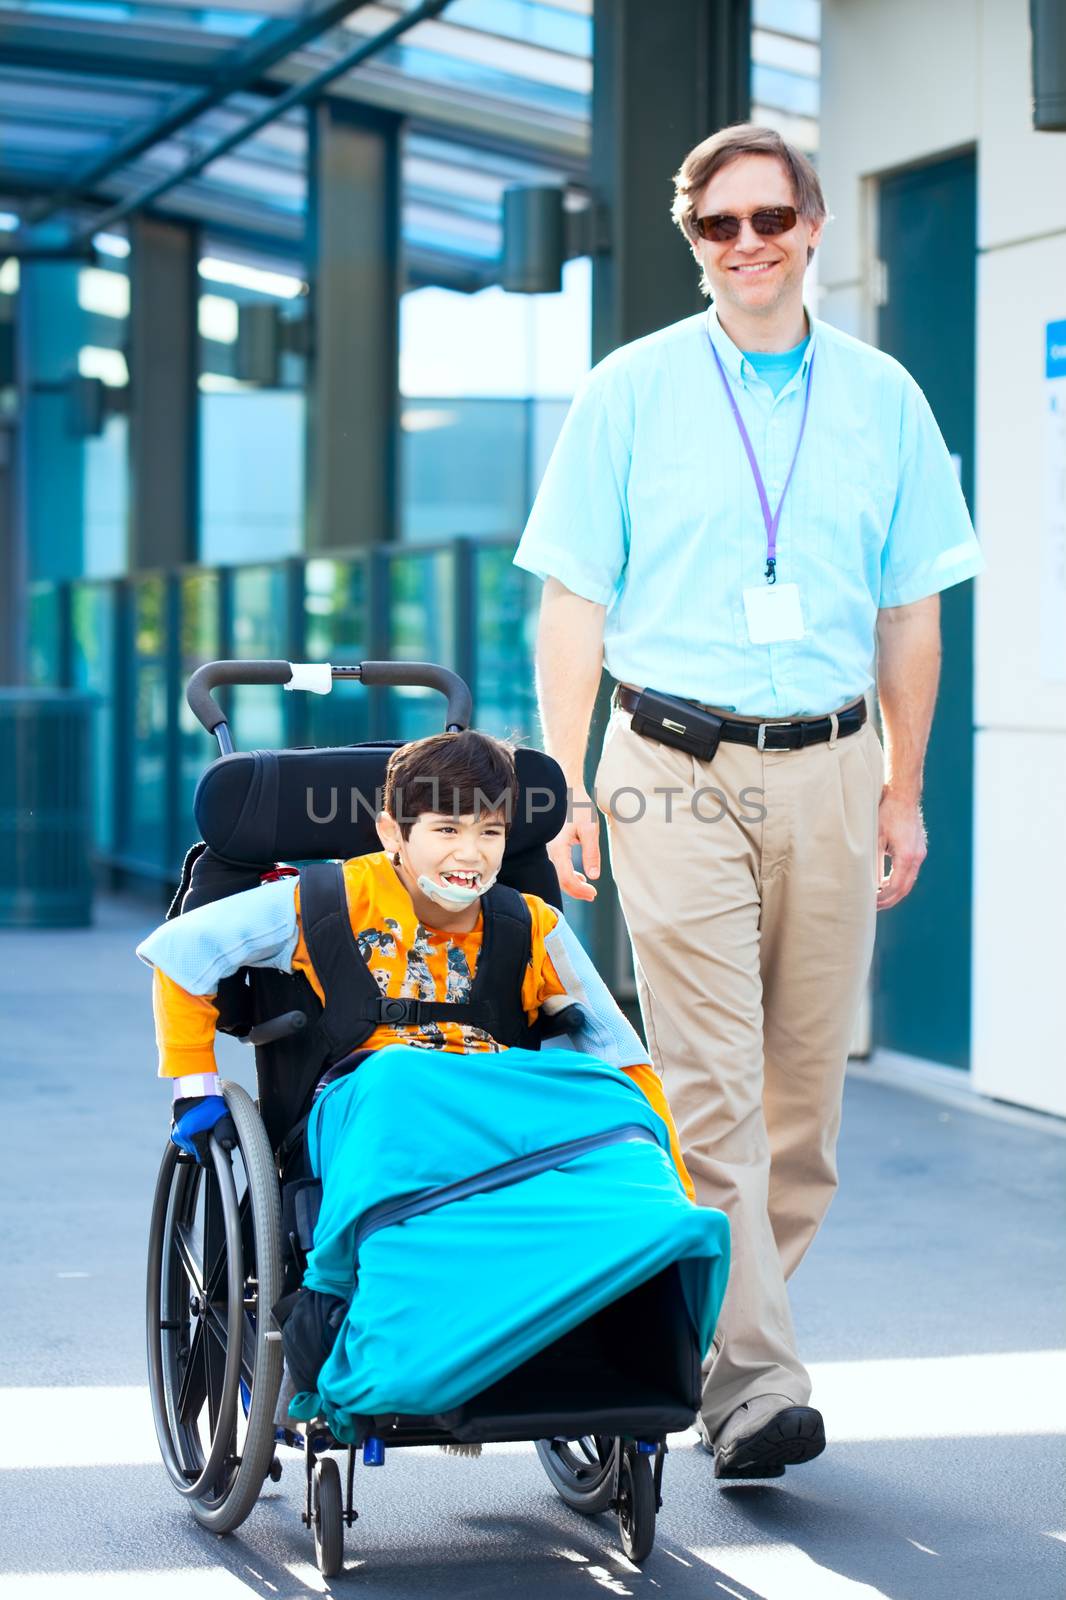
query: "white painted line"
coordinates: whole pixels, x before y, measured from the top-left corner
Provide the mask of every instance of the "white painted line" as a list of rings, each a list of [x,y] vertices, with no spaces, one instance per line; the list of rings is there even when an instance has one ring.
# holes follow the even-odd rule
[[[946,1438],[1066,1436],[1066,1349],[924,1358],[813,1364],[813,1401],[824,1413],[830,1444]],[[5,1420],[0,1440],[0,1470],[79,1468],[93,1466],[161,1465],[147,1387],[143,1386],[0,1387],[0,1415]],[[456,1462],[455,1475],[478,1470],[478,1458],[445,1458],[436,1445],[407,1448],[401,1453]],[[493,1455],[532,1455],[532,1442],[486,1445],[482,1465]],[[693,1431],[671,1436],[671,1449],[695,1447],[698,1437]]]
[[[783,1542],[775,1545],[713,1546],[695,1548],[692,1552],[696,1558],[759,1595],[761,1600],[891,1600],[883,1590],[851,1579],[816,1562],[806,1553],[793,1544]],[[717,1584],[729,1594],[736,1593],[723,1584]]]
[[[195,1593],[198,1600],[247,1600],[250,1595],[262,1600],[262,1588],[257,1584],[249,1584],[225,1569],[198,1566],[167,1570],[76,1572],[72,1571],[23,1574],[4,1573],[4,1600],[106,1600],[143,1600],[147,1593],[155,1600],[188,1600],[189,1593]]]
[[[956,1438],[1066,1436],[1066,1350],[939,1357],[812,1364],[813,1404],[823,1411],[829,1444]],[[695,1447],[697,1435],[691,1431],[678,1437],[677,1445]]]

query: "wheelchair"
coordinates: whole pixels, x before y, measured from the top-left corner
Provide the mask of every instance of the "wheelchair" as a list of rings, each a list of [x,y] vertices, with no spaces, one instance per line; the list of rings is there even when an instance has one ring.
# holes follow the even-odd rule
[[[302,1520],[311,1529],[319,1570],[327,1578],[342,1569],[344,1530],[354,1525],[356,1464],[379,1467],[394,1447],[532,1441],[551,1484],[567,1505],[587,1517],[614,1510],[624,1554],[640,1564],[653,1547],[668,1433],[692,1427],[700,1399],[700,1355],[684,1309],[676,1265],[638,1286],[450,1414],[432,1417],[396,1415],[367,1418],[360,1444],[341,1444],[324,1426],[277,1419],[284,1353],[273,1309],[298,1288],[313,1234],[312,1182],[301,1160],[301,1132],[323,1064],[319,1000],[303,976],[249,968],[219,985],[219,1028],[254,1046],[258,1100],[228,1081],[222,1088],[238,1141],[230,1151],[211,1138],[211,1164],[200,1165],[168,1141],[159,1170],[151,1216],[147,1281],[147,1344],[151,1402],[163,1465],[198,1523],[216,1534],[229,1534],[247,1519],[266,1481],[280,1479],[279,1442],[302,1451],[305,1474]],[[255,885],[285,869],[278,863],[341,858],[379,849],[373,818],[377,806],[357,804],[357,797],[380,796],[392,743],[271,751],[236,751],[214,688],[241,683],[327,690],[336,681],[435,688],[447,697],[446,731],[470,726],[472,697],[460,677],[432,663],[376,662],[329,667],[262,661],[209,663],[190,678],[187,702],[221,751],[200,778],[193,809],[202,839],[188,854],[170,916]],[[560,906],[559,884],[544,847],[563,824],[567,795],[559,766],[535,749],[517,751],[519,784],[539,799],[512,822],[500,881]],[[343,1482],[335,1452],[347,1452]]]

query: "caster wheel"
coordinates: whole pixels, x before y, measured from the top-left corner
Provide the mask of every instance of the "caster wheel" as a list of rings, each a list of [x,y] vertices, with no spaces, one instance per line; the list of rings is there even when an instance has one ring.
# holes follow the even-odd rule
[[[276,1455],[272,1459],[267,1471],[266,1477],[275,1484],[279,1482],[282,1476],[282,1463]]]
[[[343,1511],[340,1475],[336,1461],[329,1457],[322,1457],[315,1463],[313,1490],[313,1526],[316,1561],[323,1578],[333,1577],[340,1572],[343,1561]]]
[[[626,1557],[636,1565],[645,1560],[654,1545],[656,1517],[656,1500],[651,1459],[627,1444],[623,1451],[619,1488],[618,1521],[622,1547]]]

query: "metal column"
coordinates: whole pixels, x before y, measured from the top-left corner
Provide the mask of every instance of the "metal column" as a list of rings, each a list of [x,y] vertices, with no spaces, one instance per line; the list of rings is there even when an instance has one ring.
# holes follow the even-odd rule
[[[313,355],[308,398],[308,551],[322,551],[388,542],[395,534],[397,495],[399,239],[399,118],[323,101],[311,109],[311,195],[308,224],[312,290]]]
[[[673,175],[689,149],[722,126],[749,116],[750,0],[671,0],[669,5],[649,5],[646,0],[595,0],[592,180],[597,199],[605,206],[610,250],[593,258],[593,360],[598,360],[618,346],[700,309],[698,274],[688,248],[670,218]]]
[[[179,565],[196,559],[199,485],[198,406],[197,239],[193,229],[139,215],[130,224],[131,255],[130,354],[130,520],[129,565],[131,571]]]
[[[618,346],[698,311],[704,302],[698,288],[698,272],[687,245],[671,220],[672,178],[689,149],[722,126],[749,117],[751,0],[670,0],[669,4],[649,5],[646,0],[595,0],[593,114],[591,172],[594,197],[604,210],[609,248],[593,258],[592,357],[597,362]],[[614,888],[602,879],[591,921],[594,958],[619,993],[632,992]],[[593,771],[607,717],[610,686],[605,679],[597,704],[590,740],[589,772]]]

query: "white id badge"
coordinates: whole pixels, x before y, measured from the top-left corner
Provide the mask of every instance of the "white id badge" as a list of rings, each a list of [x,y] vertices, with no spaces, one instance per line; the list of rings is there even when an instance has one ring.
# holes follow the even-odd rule
[[[804,638],[805,633],[798,585],[794,583],[776,583],[747,588],[742,592],[750,642],[754,644],[767,644]]]

